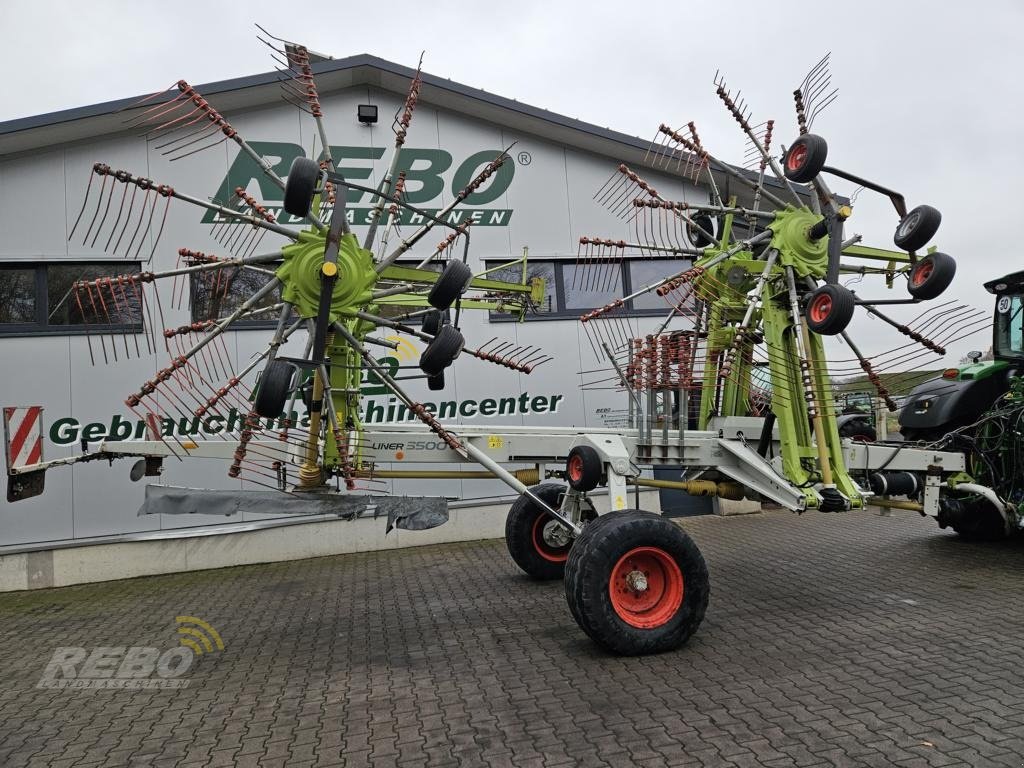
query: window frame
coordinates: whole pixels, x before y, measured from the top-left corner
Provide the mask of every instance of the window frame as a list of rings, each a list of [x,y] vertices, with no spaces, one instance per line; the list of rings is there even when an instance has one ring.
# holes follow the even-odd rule
[[[529,263],[538,264],[552,264],[554,268],[554,290],[555,308],[545,313],[526,313],[522,322],[539,322],[565,320],[578,320],[581,315],[599,308],[601,306],[566,308],[563,267],[567,264],[572,265],[576,263],[575,257],[566,257],[554,256],[531,259]],[[632,277],[629,264],[635,262],[647,262],[670,261],[665,258],[633,257],[627,256],[622,259],[620,266],[620,283],[623,296],[628,295],[637,289],[632,284]],[[635,309],[631,299],[626,305],[623,316],[632,317],[664,317],[669,311],[669,307]],[[500,313],[489,311],[489,323],[519,322],[518,316],[513,313]],[[507,262],[507,257],[483,257],[482,262],[486,270]],[[679,258],[685,262],[689,259]]]
[[[0,280],[4,272],[18,270],[33,271],[33,286],[35,302],[35,320],[30,323],[0,323],[0,338],[43,336],[75,336],[105,334],[144,333],[146,313],[144,295],[140,306],[139,323],[97,324],[58,324],[49,322],[50,311],[47,272],[52,267],[79,267],[117,265],[122,266],[121,273],[137,273],[141,268],[141,262],[116,260],[69,260],[27,261],[0,261]]]

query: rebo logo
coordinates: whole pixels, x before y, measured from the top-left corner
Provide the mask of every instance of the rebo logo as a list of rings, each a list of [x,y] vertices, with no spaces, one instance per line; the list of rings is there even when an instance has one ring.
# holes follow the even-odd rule
[[[452,195],[465,187],[485,165],[499,155],[500,150],[482,150],[469,155],[455,167],[449,184],[443,176],[455,166],[453,157],[449,152],[437,149],[402,147],[396,172],[404,172],[406,179],[405,200],[434,214],[441,208],[442,196],[446,190]],[[230,200],[237,186],[252,192],[253,181],[257,185],[260,202],[284,224],[299,223],[283,210],[283,191],[269,180],[256,161],[246,153],[238,152],[214,199],[222,202]],[[472,219],[475,226],[508,226],[513,209],[486,207],[498,200],[507,192],[515,172],[515,163],[505,162],[485,186],[467,197],[463,206],[449,215],[449,223],[459,224]],[[384,156],[385,147],[331,146],[331,152],[338,172],[351,181],[369,186],[373,170],[370,164],[352,166],[350,161],[376,161]],[[252,141],[250,146],[270,163],[274,172],[285,178],[294,159],[306,155],[301,145],[285,142]],[[355,226],[369,224],[373,201],[371,193],[350,189],[346,201],[349,224]],[[421,224],[424,217],[405,209],[401,224]],[[214,211],[207,211],[202,220],[205,224],[223,222]]]

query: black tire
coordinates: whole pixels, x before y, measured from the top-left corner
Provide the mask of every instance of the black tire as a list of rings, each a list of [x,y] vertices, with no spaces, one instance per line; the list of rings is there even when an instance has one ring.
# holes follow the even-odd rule
[[[958,523],[951,524],[951,528],[957,533],[960,538],[966,541],[982,542],[1002,541],[1007,536],[1004,522],[998,512],[990,508],[979,513],[976,518]]]
[[[592,447],[588,445],[578,445],[571,449],[568,455],[566,465],[566,479],[569,485],[575,490],[588,493],[599,485],[604,474],[604,464],[598,452]]]
[[[985,542],[998,541],[1006,538],[1007,532],[1003,518],[990,502],[984,499],[977,498],[972,500],[951,499],[951,503],[944,499],[940,500],[940,510],[937,522],[941,528],[952,528],[960,538],[966,541]]]
[[[806,183],[812,181],[820,172],[826,163],[828,149],[826,140],[818,135],[807,133],[797,138],[788,148],[783,159],[783,173],[789,179],[798,183]]]
[[[565,570],[566,598],[574,617],[590,638],[608,650],[621,655],[636,655],[658,653],[675,649],[683,645],[701,624],[707,608],[710,592],[709,576],[705,562],[696,544],[680,527],[660,515],[639,510],[624,510],[607,514],[585,527],[570,551]],[[627,579],[638,571],[646,575],[648,587],[642,591],[630,588]]]
[[[908,274],[908,291],[913,298],[921,300],[928,300],[936,298],[948,288],[956,274],[956,262],[950,255],[940,252],[934,252],[917,260]]]
[[[437,335],[426,347],[420,357],[419,368],[430,377],[439,374],[453,362],[464,347],[464,339],[461,333],[454,327],[450,325],[441,327]]]
[[[429,292],[428,297],[428,303],[437,309],[442,310],[446,309],[452,305],[466,289],[472,277],[472,270],[464,262],[454,259],[448,262]]]
[[[867,442],[872,443],[877,441],[877,432],[873,426],[865,420],[857,418],[858,419],[851,419],[840,425],[838,431],[840,438],[848,438],[860,442]]]
[[[809,295],[805,311],[805,316],[810,330],[821,335],[837,335],[847,327],[853,316],[855,308],[855,298],[851,291],[840,285],[826,284],[819,287]]]
[[[694,226],[694,223],[711,234],[719,235],[720,229],[716,230],[714,223],[711,217],[705,214],[698,214],[691,217],[691,222],[687,222],[686,231],[689,239],[695,248],[704,248],[717,242],[708,237]]]
[[[266,418],[276,418],[282,415],[289,393],[295,369],[291,364],[280,360],[273,360],[265,368],[260,377],[254,402],[253,409],[258,416]]]
[[[304,219],[309,213],[316,187],[320,174],[320,167],[315,161],[302,157],[298,157],[292,162],[285,184],[283,208],[290,214]]]
[[[445,379],[444,370],[436,374],[428,376],[427,379],[428,389],[432,391],[439,391],[444,389],[445,385]]]
[[[551,515],[537,505],[528,496],[522,495],[512,505],[506,519],[505,536],[507,549],[515,564],[530,577],[537,580],[550,580],[562,578],[573,541],[563,547],[553,547],[543,539],[544,528],[550,523],[556,523]],[[556,510],[560,497],[567,489],[562,483],[544,483],[530,488],[531,492]]]
[[[941,213],[934,207],[927,205],[920,205],[908,212],[900,221],[894,235],[894,242],[898,248],[908,251],[916,251],[923,247],[930,241],[937,231],[941,222]]]
[[[435,309],[430,309],[424,316],[421,328],[423,332],[433,336],[437,334],[440,328],[450,322],[449,317],[449,313],[447,310],[443,311]]]

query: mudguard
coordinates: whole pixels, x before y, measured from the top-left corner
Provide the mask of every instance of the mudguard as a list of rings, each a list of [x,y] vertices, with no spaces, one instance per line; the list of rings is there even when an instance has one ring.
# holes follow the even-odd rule
[[[941,429],[950,430],[972,423],[994,403],[997,398],[1007,391],[1007,376],[1005,370],[986,378],[971,380],[961,380],[938,377],[918,385],[909,395],[899,414],[900,430],[932,430]]]

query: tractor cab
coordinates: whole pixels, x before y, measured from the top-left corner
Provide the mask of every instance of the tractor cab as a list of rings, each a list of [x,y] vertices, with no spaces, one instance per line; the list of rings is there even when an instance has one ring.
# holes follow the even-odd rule
[[[974,422],[1009,390],[1011,377],[1024,367],[1024,270],[985,283],[984,288],[996,296],[994,316],[991,359],[983,360],[980,351],[968,354],[968,364],[955,368],[948,368],[938,377],[922,383],[911,392],[899,416],[902,436],[909,440],[936,440],[953,430]]]
[[[1001,361],[1017,366],[1024,364],[1024,271],[1010,274],[1002,278],[985,283],[984,288],[996,296],[993,330],[993,356],[995,361]]]

